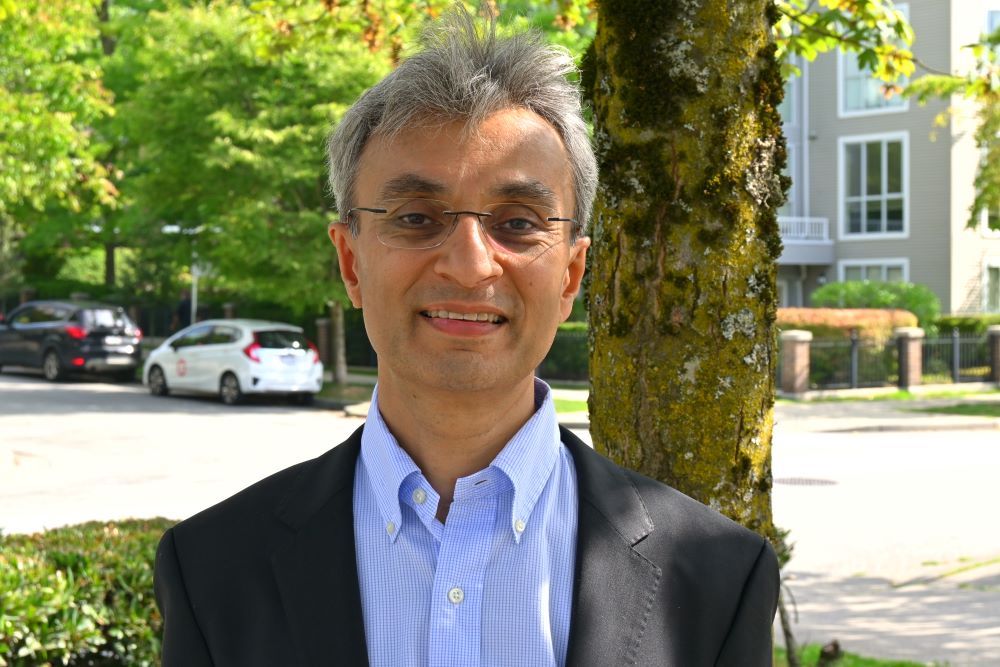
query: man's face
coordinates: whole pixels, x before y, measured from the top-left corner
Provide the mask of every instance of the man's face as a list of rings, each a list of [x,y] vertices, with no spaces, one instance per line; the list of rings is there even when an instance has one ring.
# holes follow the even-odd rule
[[[373,213],[360,213],[358,237],[352,237],[344,225],[331,225],[330,235],[337,248],[342,273],[352,304],[363,309],[367,332],[379,358],[379,382],[401,389],[407,385],[415,392],[421,387],[455,391],[470,391],[513,388],[530,379],[550,347],[558,324],[568,317],[583,274],[588,239],[565,240],[572,228],[565,222],[563,240],[533,258],[506,252],[485,236],[474,215],[460,215],[457,228],[439,247],[421,250],[389,248],[376,238]],[[386,199],[418,197],[448,201],[456,211],[482,211],[492,204],[511,201],[552,207],[560,218],[574,215],[572,179],[566,152],[559,135],[549,124],[531,111],[511,109],[495,113],[470,133],[461,123],[409,130],[388,141],[372,138],[362,154],[355,190],[356,206],[387,209]],[[455,315],[483,314],[476,320],[456,319]]]

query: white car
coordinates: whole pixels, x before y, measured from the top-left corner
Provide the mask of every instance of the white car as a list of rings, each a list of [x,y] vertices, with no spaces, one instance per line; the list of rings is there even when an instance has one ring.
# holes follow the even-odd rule
[[[282,323],[244,319],[219,319],[198,322],[172,335],[148,355],[143,368],[143,382],[153,395],[164,396],[172,392],[217,393],[222,401],[229,405],[239,403],[247,394],[283,394],[300,403],[308,403],[322,387],[323,367],[317,348],[307,340],[300,327]]]

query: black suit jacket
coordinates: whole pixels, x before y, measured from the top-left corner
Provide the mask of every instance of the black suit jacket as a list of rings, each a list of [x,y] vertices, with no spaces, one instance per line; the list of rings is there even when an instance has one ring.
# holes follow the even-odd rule
[[[355,465],[360,450],[361,428],[347,441],[319,457],[284,470],[168,530],[161,541],[156,557],[155,590],[164,621],[163,667],[368,665],[355,553],[352,501]],[[750,666],[771,665],[771,631],[779,582],[776,556],[765,540],[668,486],[616,466],[563,428],[562,439],[574,458],[579,490],[578,539],[567,665]]]

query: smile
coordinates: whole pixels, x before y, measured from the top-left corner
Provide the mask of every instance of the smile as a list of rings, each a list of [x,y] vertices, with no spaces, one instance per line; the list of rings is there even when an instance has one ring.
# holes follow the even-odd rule
[[[439,310],[433,310],[429,311],[422,311],[421,314],[425,317],[432,319],[443,319],[458,320],[476,322],[485,322],[497,324],[504,322],[507,319],[494,313],[460,313],[451,311]]]

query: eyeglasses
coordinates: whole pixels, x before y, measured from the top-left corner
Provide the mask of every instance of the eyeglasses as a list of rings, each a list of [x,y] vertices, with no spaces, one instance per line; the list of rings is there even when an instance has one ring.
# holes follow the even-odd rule
[[[578,230],[576,219],[557,217],[555,210],[540,205],[509,202],[490,204],[482,211],[456,210],[447,202],[432,199],[410,198],[385,200],[386,208],[355,207],[348,211],[348,217],[359,211],[375,214],[373,225],[378,241],[391,248],[420,250],[434,248],[443,244],[457,226],[459,217],[463,215],[475,215],[484,234],[500,249],[509,253],[524,256],[536,256],[563,240],[575,241]],[[565,223],[571,223],[571,229],[567,234]]]

